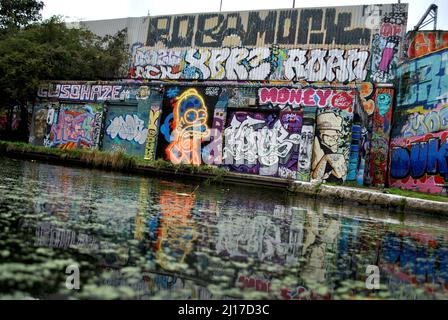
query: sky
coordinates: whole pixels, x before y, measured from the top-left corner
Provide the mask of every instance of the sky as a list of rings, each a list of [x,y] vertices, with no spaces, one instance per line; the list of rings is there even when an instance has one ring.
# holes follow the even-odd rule
[[[269,9],[292,8],[294,0],[43,0],[44,4],[43,17],[48,18],[54,15],[61,15],[66,22],[85,20],[95,20],[144,16],[150,14],[151,16],[173,14],[188,13],[211,12],[219,11],[221,1],[222,1],[222,11],[260,10],[265,9]],[[416,25],[427,9],[433,2],[438,6],[438,29],[443,30],[448,30],[448,19],[445,18],[448,11],[448,0],[402,0],[402,3],[409,3],[409,12],[407,29],[410,30]],[[395,0],[315,0],[311,1],[299,0],[295,0],[295,8],[332,6],[347,5],[357,5],[381,3],[395,3],[399,1]],[[432,29],[433,23],[425,28],[426,29]]]

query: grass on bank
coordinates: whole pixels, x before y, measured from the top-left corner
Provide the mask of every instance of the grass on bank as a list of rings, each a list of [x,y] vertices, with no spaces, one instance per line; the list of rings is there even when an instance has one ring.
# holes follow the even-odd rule
[[[213,166],[204,165],[198,166],[183,164],[175,165],[170,162],[161,159],[155,160],[146,160],[120,152],[116,153],[95,150],[81,149],[69,149],[50,148],[39,146],[33,146],[27,143],[0,141],[0,155],[11,152],[20,153],[37,153],[47,155],[56,155],[62,160],[79,160],[91,167],[98,168],[104,168],[118,170],[125,170],[140,167],[145,167],[152,168],[156,170],[167,170],[177,172],[184,172],[202,174],[207,174],[213,176],[212,180],[219,183],[227,173],[227,170]],[[395,188],[379,188],[364,186],[360,186],[355,182],[346,182],[343,186],[366,189],[407,197],[443,202],[448,202],[448,197],[444,196],[423,193]],[[325,183],[328,185],[339,186],[338,184],[332,183]]]
[[[39,146],[34,146],[30,144],[21,142],[14,142],[0,141],[0,154],[13,152],[18,153],[37,153],[43,155],[57,156],[62,160],[78,160],[91,167],[98,168],[104,168],[118,170],[123,170],[141,167],[145,167],[152,168],[156,170],[168,170],[176,172],[183,172],[214,175],[214,180],[220,180],[228,171],[224,169],[206,165],[197,166],[185,164],[176,165],[162,159],[154,160],[145,160],[135,156],[131,156],[121,152],[112,152],[84,149],[68,149],[50,148]]]

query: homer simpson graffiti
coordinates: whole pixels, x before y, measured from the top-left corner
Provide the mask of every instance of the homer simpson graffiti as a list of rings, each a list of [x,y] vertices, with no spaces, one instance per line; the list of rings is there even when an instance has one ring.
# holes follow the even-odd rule
[[[208,120],[208,111],[203,97],[198,93],[196,89],[189,89],[180,96],[177,100],[174,109],[174,124],[175,128],[173,132],[174,139],[166,150],[167,157],[175,164],[186,163],[197,165],[201,165],[201,139],[208,137],[210,134],[210,130],[207,124]]]
[[[328,112],[317,115],[316,122],[316,135],[313,150],[312,175],[311,179],[326,182],[331,182],[342,183],[347,173],[346,157],[344,154],[338,153],[340,136],[343,130],[343,118],[335,113]]]

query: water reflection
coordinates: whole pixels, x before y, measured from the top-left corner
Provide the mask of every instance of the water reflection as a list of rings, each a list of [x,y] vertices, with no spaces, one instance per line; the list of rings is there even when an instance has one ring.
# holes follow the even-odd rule
[[[198,299],[336,299],[375,298],[392,299],[447,299],[448,268],[447,223],[444,219],[414,215],[401,216],[364,208],[346,207],[289,196],[276,190],[191,184],[89,170],[4,159],[0,159],[0,213],[1,217],[0,254],[0,295],[4,297],[67,298]],[[65,288],[65,267],[71,263],[79,263],[81,271],[81,291],[72,291]],[[367,290],[365,286],[367,264],[379,266],[381,271],[381,288],[375,291]]]

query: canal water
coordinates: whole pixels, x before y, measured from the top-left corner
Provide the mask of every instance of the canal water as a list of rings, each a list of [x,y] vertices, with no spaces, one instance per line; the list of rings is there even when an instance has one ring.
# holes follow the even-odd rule
[[[448,299],[448,219],[419,215],[392,213],[361,207],[348,207],[304,198],[274,189],[177,181],[0,158],[0,298],[13,299],[322,299]]]

